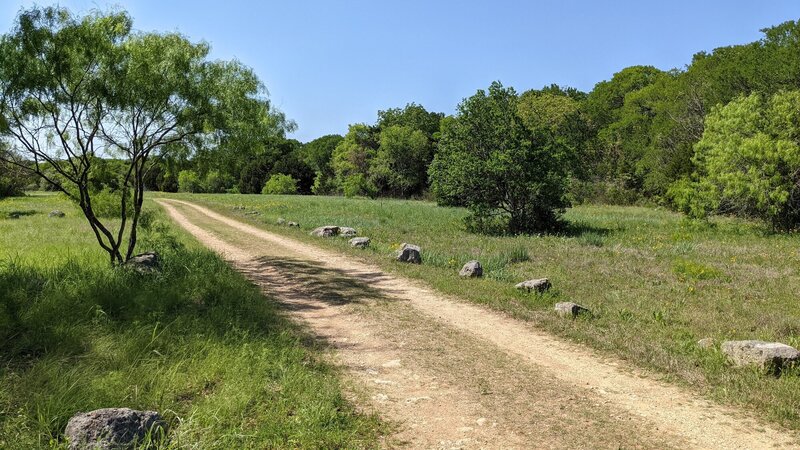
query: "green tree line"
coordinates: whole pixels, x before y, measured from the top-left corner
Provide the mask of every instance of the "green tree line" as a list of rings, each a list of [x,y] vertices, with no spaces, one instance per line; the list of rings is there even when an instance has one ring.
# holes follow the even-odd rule
[[[264,100],[252,101],[261,87],[253,72],[234,61],[207,66],[206,76],[217,84],[210,94],[224,100],[208,111],[187,109],[199,119],[189,135],[162,145],[157,158],[149,158],[140,173],[145,190],[200,192],[281,193],[436,199],[440,204],[468,206],[473,212],[472,227],[517,232],[537,232],[560,227],[560,211],[572,204],[586,202],[621,204],[648,203],[673,207],[700,218],[719,212],[763,219],[777,229],[794,229],[800,217],[798,145],[797,96],[800,86],[800,24],[794,20],[764,29],[759,41],[698,52],[685,67],[666,71],[650,66],[630,66],[586,92],[556,84],[520,92],[497,82],[462,101],[453,115],[429,111],[417,103],[379,111],[375,123],[351,124],[343,135],[326,135],[305,144],[285,136],[297,126]],[[28,185],[6,167],[0,177],[0,196],[18,193]],[[138,39],[145,50],[171,37],[165,34]],[[115,190],[112,181],[93,188]],[[15,145],[8,139],[0,156]],[[54,161],[42,161],[43,173]],[[20,103],[18,112],[27,113],[26,104]],[[13,73],[13,64],[7,63],[5,73]],[[1,125],[8,130],[7,113]],[[22,22],[16,34],[25,32]],[[121,95],[116,101],[130,101]]]

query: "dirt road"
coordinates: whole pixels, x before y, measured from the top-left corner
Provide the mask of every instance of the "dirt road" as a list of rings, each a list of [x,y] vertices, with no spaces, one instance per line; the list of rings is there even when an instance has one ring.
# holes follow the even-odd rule
[[[175,200],[158,200],[171,217],[204,244],[215,250],[286,307],[290,313],[307,324],[319,339],[329,344],[336,362],[348,373],[355,402],[397,424],[397,430],[383,442],[387,447],[452,448],[793,448],[800,446],[797,435],[765,425],[739,411],[719,406],[679,388],[651,379],[623,362],[597,356],[592,351],[561,340],[501,314],[439,294],[417,282],[393,276],[360,261],[251,226],[191,203]]]

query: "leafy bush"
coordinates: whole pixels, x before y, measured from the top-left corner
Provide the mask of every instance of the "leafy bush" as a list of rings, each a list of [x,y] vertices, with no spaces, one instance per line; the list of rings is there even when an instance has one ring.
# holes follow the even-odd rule
[[[697,168],[691,179],[682,180],[673,184],[669,192],[671,199],[679,209],[694,217],[703,217],[717,211],[758,218],[779,229],[788,230],[800,226],[800,145],[797,140],[800,135],[800,91],[780,92],[767,100],[757,93],[737,99],[722,107],[715,108],[706,118],[704,136],[695,146],[694,162]]]
[[[181,170],[178,175],[178,188],[179,192],[198,193],[203,192],[203,185],[196,171],[190,170]]]
[[[554,230],[562,224],[560,217],[568,203],[566,196],[567,177],[571,171],[569,150],[552,133],[548,123],[533,120],[523,121],[518,112],[518,97],[512,88],[505,88],[497,81],[490,86],[488,93],[482,90],[461,102],[455,118],[443,120],[439,151],[429,169],[432,190],[444,204],[464,204],[473,215],[468,224],[477,231],[494,232],[498,228],[509,233],[532,233]]]
[[[274,174],[267,181],[262,190],[262,194],[270,194],[274,195],[289,194],[297,194],[298,188],[298,180],[289,175],[281,174]]]

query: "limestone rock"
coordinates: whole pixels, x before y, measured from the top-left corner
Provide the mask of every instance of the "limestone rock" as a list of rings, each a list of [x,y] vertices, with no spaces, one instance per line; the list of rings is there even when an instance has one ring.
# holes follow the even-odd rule
[[[552,286],[547,278],[543,278],[539,279],[533,279],[522,282],[515,285],[516,289],[525,290],[528,292],[535,291],[540,293],[549,290]]]
[[[145,274],[151,273],[160,270],[160,258],[157,253],[149,252],[134,256],[124,263],[124,266],[128,267],[140,273]]]
[[[591,312],[588,308],[572,302],[560,302],[555,304],[555,310],[559,316],[563,317],[567,317],[574,318],[582,314]]]
[[[403,243],[397,253],[396,259],[401,262],[404,262],[416,264],[421,264],[422,260],[421,255],[421,248],[415,245]]]
[[[358,234],[357,233],[355,229],[350,227],[339,227],[339,235],[343,237],[354,237]]]
[[[289,223],[288,221],[288,226],[291,227],[295,227],[299,228],[300,227],[299,223],[291,221]]]
[[[57,210],[52,210],[48,215],[49,217],[54,218],[61,218],[65,217],[65,213],[63,211]]]
[[[366,237],[356,237],[349,240],[350,245],[354,247],[361,248],[365,248],[369,246],[370,242],[370,238]]]
[[[280,216],[277,220],[277,224],[280,225],[284,225],[286,224],[286,220],[284,218],[280,218]]]
[[[483,271],[482,266],[478,260],[473,260],[466,263],[462,268],[458,274],[462,277],[483,277]]]
[[[800,351],[788,345],[782,343],[753,340],[745,340],[741,341],[726,341],[722,343],[721,350],[735,366],[756,366],[771,372],[780,372],[783,368],[794,364],[800,361]]]
[[[316,228],[309,234],[320,237],[336,237],[339,233],[339,227],[330,225],[328,226],[324,226]]]
[[[158,438],[166,433],[167,425],[156,411],[138,411],[127,408],[106,408],[84,413],[77,414],[70,419],[65,430],[65,436],[69,439],[69,450],[81,450],[85,449],[102,450],[132,448],[136,442],[140,442],[150,433],[151,438]]]

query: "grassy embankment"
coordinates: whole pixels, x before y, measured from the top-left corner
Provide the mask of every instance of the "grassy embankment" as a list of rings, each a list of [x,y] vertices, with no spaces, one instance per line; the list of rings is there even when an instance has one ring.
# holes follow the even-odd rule
[[[204,195],[174,195],[258,224],[263,228],[361,257],[390,271],[423,280],[442,292],[495,308],[563,336],[629,360],[671,379],[694,387],[725,403],[742,405],[755,410],[772,420],[796,429],[800,428],[800,370],[786,372],[779,378],[763,375],[754,370],[731,368],[717,349],[723,339],[759,339],[781,341],[800,348],[800,251],[797,235],[775,235],[757,224],[726,218],[715,219],[710,225],[693,224],[668,211],[635,207],[582,206],[569,210],[566,217],[573,225],[573,231],[560,236],[489,237],[465,232],[461,223],[466,211],[422,202],[288,196]],[[370,250],[351,249],[343,238],[326,240],[309,236],[307,231],[324,224],[351,226],[372,239]],[[391,259],[392,251],[403,241],[422,245],[423,266],[398,264]],[[558,318],[551,309],[556,301],[574,301],[592,309],[593,317],[571,321]],[[541,296],[521,294],[513,288],[515,281],[548,276],[555,286],[552,292]],[[463,280],[456,275],[463,262],[478,258],[485,267],[485,279]],[[278,216],[301,224],[300,230],[276,225]],[[698,339],[713,338],[717,345],[713,350],[698,347]]]
[[[319,348],[312,348],[300,329],[288,322],[268,299],[219,258],[167,224],[159,208],[149,205],[156,220],[145,233],[139,251],[158,250],[163,256],[162,274],[143,276],[128,270],[111,270],[79,211],[59,196],[38,194],[31,197],[0,200],[0,448],[43,448],[64,446],[61,435],[69,417],[76,412],[118,406],[161,411],[173,428],[163,448],[303,448],[374,447],[382,426],[375,417],[358,414],[343,398],[336,371],[325,364]],[[64,219],[49,218],[47,213],[55,208],[67,212]]]

